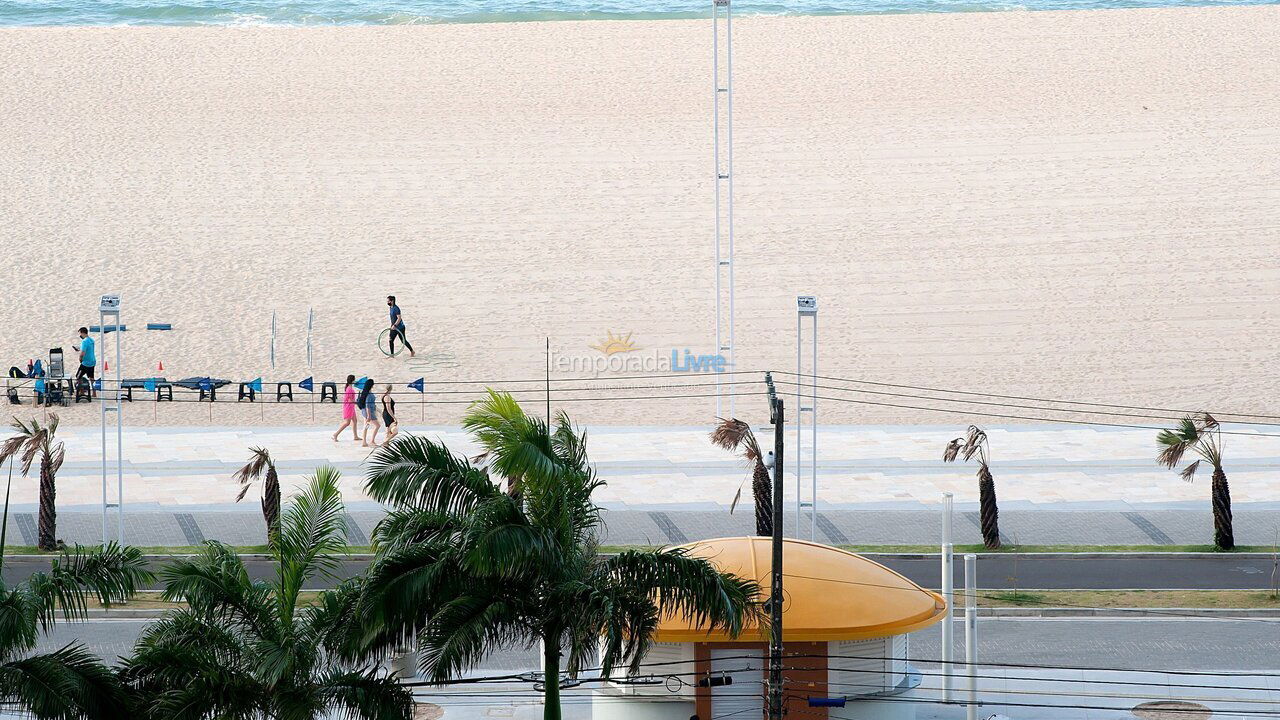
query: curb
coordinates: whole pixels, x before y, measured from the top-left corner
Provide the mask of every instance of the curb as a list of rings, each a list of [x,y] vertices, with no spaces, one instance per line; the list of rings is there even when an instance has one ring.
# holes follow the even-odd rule
[[[1179,618],[1234,619],[1255,619],[1280,618],[1280,608],[1180,608],[1176,607],[1162,608],[1091,608],[1057,607],[1028,608],[1014,607],[980,607],[978,609],[978,617],[1007,618],[1125,618],[1146,617],[1168,619],[1172,616]]]

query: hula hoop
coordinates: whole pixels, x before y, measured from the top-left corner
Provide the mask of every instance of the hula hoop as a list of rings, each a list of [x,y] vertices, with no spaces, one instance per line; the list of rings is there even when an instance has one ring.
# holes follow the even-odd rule
[[[394,357],[404,350],[403,342],[401,347],[392,352],[390,348],[390,338],[392,329],[389,327],[383,330],[378,339],[377,343],[379,348],[384,355],[390,357]]]

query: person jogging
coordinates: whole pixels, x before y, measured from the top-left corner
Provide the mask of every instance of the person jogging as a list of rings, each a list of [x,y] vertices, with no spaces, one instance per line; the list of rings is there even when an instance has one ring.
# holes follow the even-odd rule
[[[387,301],[390,311],[390,326],[389,347],[391,356],[395,356],[395,342],[398,336],[405,348],[409,350],[411,358],[415,356],[415,352],[412,345],[408,341],[405,333],[406,327],[404,323],[402,313],[396,302],[395,296],[388,296]]]

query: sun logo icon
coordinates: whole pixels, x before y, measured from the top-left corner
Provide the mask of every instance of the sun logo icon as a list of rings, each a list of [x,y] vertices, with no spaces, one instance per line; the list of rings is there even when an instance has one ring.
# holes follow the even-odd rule
[[[612,331],[608,331],[606,338],[597,345],[588,346],[599,351],[605,355],[610,356],[614,354],[631,352],[639,349],[631,340],[633,333],[627,333],[625,336],[615,335]]]

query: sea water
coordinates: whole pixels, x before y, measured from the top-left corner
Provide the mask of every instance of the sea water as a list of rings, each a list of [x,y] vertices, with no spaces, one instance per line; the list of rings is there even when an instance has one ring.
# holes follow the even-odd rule
[[[556,20],[696,18],[708,16],[712,0],[0,0],[0,26],[9,25],[352,25]],[[739,15],[815,15],[1048,10],[1219,5],[1278,4],[1278,0],[733,0],[734,12]]]

